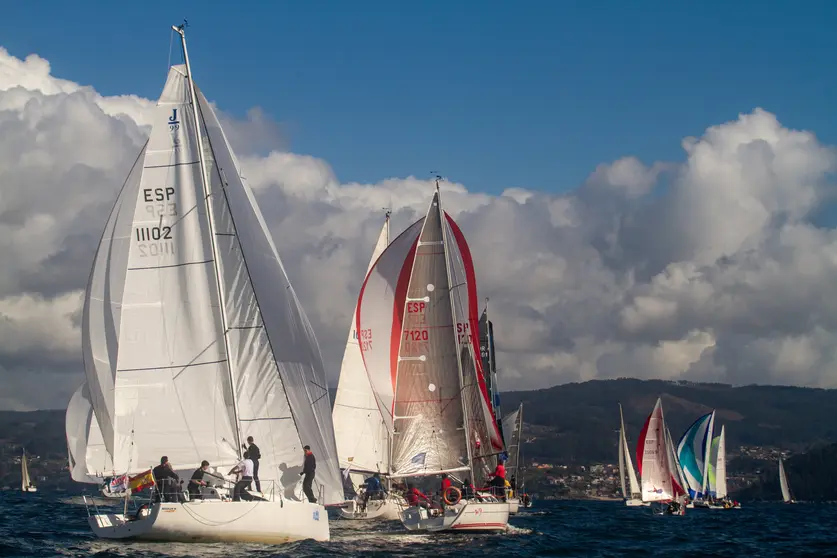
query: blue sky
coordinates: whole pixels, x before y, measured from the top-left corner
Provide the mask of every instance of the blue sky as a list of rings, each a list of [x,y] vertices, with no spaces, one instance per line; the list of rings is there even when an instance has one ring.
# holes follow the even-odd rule
[[[290,150],[325,158],[342,181],[378,181],[389,177],[426,176],[434,169],[474,190],[497,192],[512,185],[559,192],[577,186],[599,163],[634,154],[645,161],[681,159],[680,139],[760,106],[776,114],[785,126],[812,130],[824,141],[837,144],[837,58],[837,2],[717,2],[686,3],[535,0],[518,3],[492,1],[325,1],[248,3],[244,9],[229,1],[106,3],[7,0],[0,23],[0,44],[20,58],[34,51],[51,62],[54,75],[93,86],[104,94],[134,93],[156,99],[162,87],[168,60],[170,25],[189,17],[188,39],[196,80],[221,109],[240,115],[256,104],[282,124]]]

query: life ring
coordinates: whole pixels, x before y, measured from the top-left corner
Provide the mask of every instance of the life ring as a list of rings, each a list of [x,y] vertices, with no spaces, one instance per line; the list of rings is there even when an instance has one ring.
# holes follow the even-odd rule
[[[460,502],[462,496],[461,492],[459,488],[452,486],[447,487],[443,494],[443,499],[446,504],[451,506],[455,505]]]

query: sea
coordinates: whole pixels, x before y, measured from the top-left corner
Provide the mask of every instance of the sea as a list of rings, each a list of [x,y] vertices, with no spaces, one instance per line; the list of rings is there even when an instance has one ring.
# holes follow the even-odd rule
[[[764,556],[837,556],[837,504],[784,504],[746,503],[741,510],[688,510],[684,517],[654,515],[650,508],[629,508],[617,501],[536,501],[533,507],[511,517],[508,534],[409,534],[396,522],[331,521],[331,541],[326,543],[306,541],[284,545],[114,542],[96,539],[87,527],[87,514],[81,497],[41,492],[32,495],[6,490],[0,494],[0,557],[216,557],[220,558],[315,557],[334,557],[479,556],[486,558],[553,556],[603,557],[618,556],[651,556],[680,557],[689,555],[749,557]]]

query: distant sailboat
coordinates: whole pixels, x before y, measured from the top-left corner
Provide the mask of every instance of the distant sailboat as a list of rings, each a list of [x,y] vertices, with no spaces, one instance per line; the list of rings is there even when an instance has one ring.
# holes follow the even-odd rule
[[[686,431],[678,442],[676,454],[678,461],[682,467],[689,495],[696,507],[706,507],[704,500],[708,494],[708,480],[710,451],[714,424],[715,412],[713,411],[698,418]]]
[[[23,449],[21,457],[21,488],[22,492],[37,492],[36,486],[32,483],[29,472],[25,449]]]
[[[631,457],[631,452],[627,440],[622,407],[620,402],[619,406],[620,414],[620,425],[618,447],[619,445],[619,469],[621,488],[624,500],[627,506],[647,506],[650,504],[642,501],[642,495]],[[629,484],[626,484],[626,476],[627,476]],[[630,491],[627,490],[629,485]]]
[[[641,497],[644,502],[666,504],[677,503],[677,509],[676,513],[682,515],[685,511],[685,491],[676,477],[676,469],[674,451],[667,430],[660,398],[659,397],[652,412],[647,418],[640,435],[637,446],[637,460],[640,465]],[[670,506],[662,513],[674,513],[674,506]]]
[[[780,486],[784,503],[788,504],[792,504],[796,503],[793,497],[789,487],[785,470],[783,463],[783,460],[780,456],[779,461],[779,476]]]
[[[343,501],[325,374],[317,341],[284,268],[261,213],[211,104],[193,83],[183,25],[172,29],[179,35],[185,64],[172,66],[155,110],[150,134],[116,200],[96,252],[84,299],[81,329],[87,384],[66,414],[71,474],[85,477],[100,465],[91,463],[91,440],[100,434],[114,470],[139,492],[151,475],[149,471],[165,454],[175,470],[193,472],[205,461],[225,472],[241,459],[243,441],[252,434],[261,451],[259,475],[263,492],[226,502],[217,492],[184,502],[183,494],[165,494],[173,502],[152,502],[133,514],[96,511],[87,520],[96,537],[111,539],[138,539],[186,542],[238,542],[283,543],[300,539],[330,540],[328,518],[324,505]],[[301,476],[304,444],[316,454],[316,502],[302,497]],[[89,420],[97,421],[98,434],[91,428]]]
[[[364,493],[359,494],[345,507],[338,510],[342,518],[353,519],[400,520],[400,510],[407,507],[404,499],[391,491],[389,456],[390,436],[373,392],[361,352],[361,344],[372,341],[358,335],[355,307],[344,353],[332,415],[334,425],[339,464],[355,485],[364,483],[364,475],[381,474],[384,482],[390,485],[389,494],[383,499],[368,499]],[[367,274],[390,243],[390,212],[388,211],[367,269]]]
[[[523,418],[523,403],[521,402],[518,409],[502,419],[503,427],[502,431],[507,438],[506,443],[506,450],[508,454],[508,459],[506,463],[506,478],[510,479],[514,478],[516,482],[512,484],[514,492],[512,497],[507,498],[509,505],[509,514],[517,514],[521,500],[521,494],[524,490],[524,486],[520,464],[520,445],[522,432]]]

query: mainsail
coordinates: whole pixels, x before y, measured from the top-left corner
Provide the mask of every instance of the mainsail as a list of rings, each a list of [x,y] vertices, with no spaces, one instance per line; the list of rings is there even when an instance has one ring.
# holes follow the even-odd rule
[[[505,441],[506,432],[503,424],[504,420],[500,420],[501,414],[499,388],[497,380],[496,359],[493,324],[488,318],[487,303],[486,307],[483,311],[478,322],[479,332],[480,356],[482,367],[485,377],[485,381],[493,414],[498,420],[497,424],[501,438]]]
[[[360,347],[370,380],[385,422],[392,433],[391,466],[394,476],[432,475],[447,471],[470,470],[473,458],[478,473],[473,480],[477,485],[491,458],[503,450],[503,445],[489,401],[482,366],[474,351],[478,344],[476,282],[470,252],[458,225],[441,209],[438,189],[424,218],[416,222],[390,244],[368,274],[361,291],[357,311],[357,328],[362,338],[372,341]]]
[[[314,335],[286,274],[262,216],[214,112],[202,93],[191,85],[186,66],[173,66],[154,114],[151,135],[120,192],[98,248],[85,297],[83,321],[83,345],[90,401],[115,471],[134,473],[146,470],[165,454],[177,469],[195,468],[205,459],[215,466],[228,466],[238,459],[243,438],[253,435],[261,450],[260,477],[278,480],[291,497],[303,459],[302,445],[310,445],[321,464],[316,473],[327,503],[343,500],[321,354]]]
[[[342,363],[332,416],[335,430],[335,436],[340,467],[366,473],[373,472],[389,473],[389,432],[384,421],[364,365],[359,343],[370,343],[371,339],[359,338],[356,320],[357,306],[352,315],[351,324]],[[390,222],[388,212],[376,244],[367,270],[367,274],[389,244]]]
[[[713,429],[715,412],[713,411],[700,417],[688,428],[679,441],[677,447],[677,456],[683,470],[690,498],[702,498],[708,485],[708,469],[706,465],[709,461],[709,455]]]
[[[716,498],[721,499],[726,498],[728,494],[727,486],[726,463],[725,440],[725,428],[722,424],[720,435],[713,440],[713,452],[715,452],[715,478],[713,486],[714,490],[714,494]]]
[[[522,431],[523,419],[522,409],[524,403],[520,403],[519,408],[502,419],[502,431],[508,438],[506,448],[508,459],[505,465],[507,478],[517,477],[520,466],[520,443]]]
[[[31,483],[26,456],[25,450],[22,450],[21,461],[21,487],[23,491],[28,491]]]

